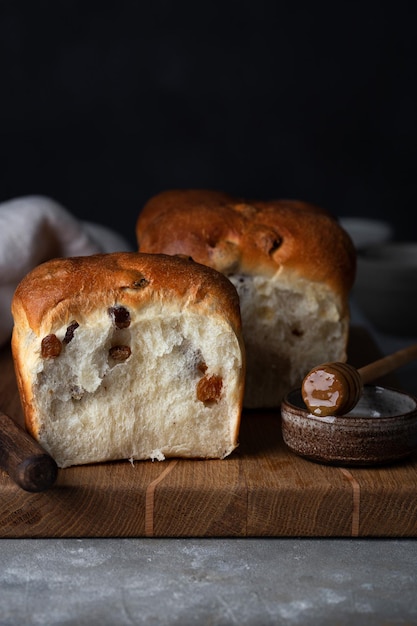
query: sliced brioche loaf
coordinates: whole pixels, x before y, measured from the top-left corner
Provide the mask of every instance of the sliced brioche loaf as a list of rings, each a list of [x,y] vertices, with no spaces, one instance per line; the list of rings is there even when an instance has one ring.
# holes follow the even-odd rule
[[[15,293],[12,305],[13,323],[12,348],[18,384],[28,430],[53,457],[60,467],[118,459],[161,459],[168,457],[225,458],[237,445],[243,394],[245,364],[238,296],[233,286],[218,271],[178,257],[132,253],[114,253],[49,261],[37,267],[22,280]]]

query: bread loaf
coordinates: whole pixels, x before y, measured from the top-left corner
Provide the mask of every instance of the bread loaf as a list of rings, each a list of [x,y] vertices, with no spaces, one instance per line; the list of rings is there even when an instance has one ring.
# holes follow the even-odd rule
[[[288,391],[299,386],[307,372],[318,364],[328,361],[345,361],[349,328],[349,295],[355,277],[356,257],[353,244],[349,236],[328,212],[310,204],[292,200],[250,201],[233,198],[225,193],[206,190],[172,190],[161,193],[150,199],[139,214],[136,229],[139,250],[148,253],[184,254],[225,274],[235,286],[239,294],[247,361],[247,371],[244,405],[251,408],[278,406]]]
[[[225,277],[211,268],[174,256],[133,253],[114,253],[48,261],[31,271],[18,285],[12,304],[13,319],[12,352],[27,429],[54,458],[59,467],[120,459],[162,459],[169,457],[224,458],[237,447],[243,395],[245,364],[238,296],[235,289]]]

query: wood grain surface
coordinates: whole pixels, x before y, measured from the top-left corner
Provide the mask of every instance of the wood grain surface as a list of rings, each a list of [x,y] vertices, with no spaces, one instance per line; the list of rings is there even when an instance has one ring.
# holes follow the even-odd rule
[[[417,458],[414,454],[407,461],[390,466],[367,468],[346,468],[322,465],[304,459],[290,452],[282,441],[279,411],[246,411],[242,418],[239,448],[226,460],[178,460],[129,462],[124,461],[60,469],[54,486],[42,493],[28,493],[17,486],[4,471],[0,471],[0,537],[302,537],[417,537]],[[10,352],[7,347],[0,352],[0,409],[21,424],[22,417]],[[352,328],[348,360],[358,368],[380,356],[370,337],[361,328]],[[396,380],[392,375],[378,382],[397,387]]]

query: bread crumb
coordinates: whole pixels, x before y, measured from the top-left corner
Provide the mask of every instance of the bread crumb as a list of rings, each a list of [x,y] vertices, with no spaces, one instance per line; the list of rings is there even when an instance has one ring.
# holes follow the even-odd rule
[[[159,461],[163,461],[165,460],[165,456],[164,455],[160,449],[154,449],[150,454],[150,459],[153,461],[157,460]]]

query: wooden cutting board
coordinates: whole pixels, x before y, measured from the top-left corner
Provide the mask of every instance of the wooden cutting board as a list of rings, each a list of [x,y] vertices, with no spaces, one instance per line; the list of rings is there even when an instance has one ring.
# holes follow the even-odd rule
[[[0,471],[0,538],[64,537],[350,537],[354,536],[417,537],[417,455],[400,464],[370,468],[342,468],[313,463],[290,452],[282,441],[279,411],[248,411],[243,414],[239,448],[225,460],[178,460],[129,462],[125,461],[61,469],[54,487],[42,493],[29,493],[16,486],[5,472]],[[0,351],[0,408],[19,422],[23,422],[10,352],[8,348]],[[363,329],[352,328],[348,361],[358,367],[380,357],[375,345]],[[378,382],[396,386],[396,380],[391,375]]]

